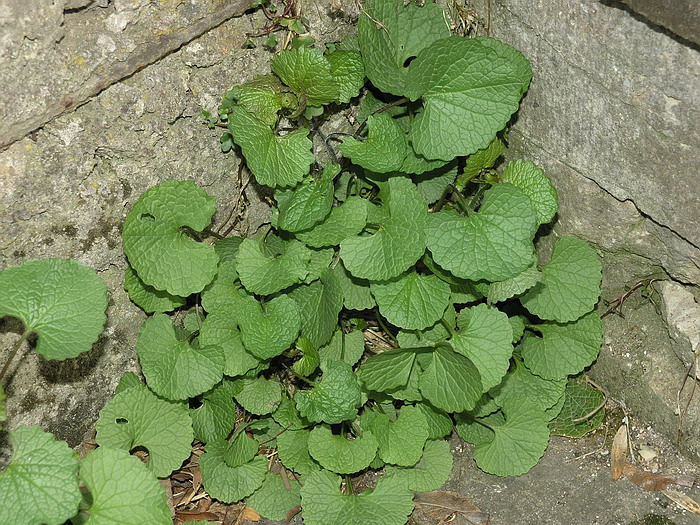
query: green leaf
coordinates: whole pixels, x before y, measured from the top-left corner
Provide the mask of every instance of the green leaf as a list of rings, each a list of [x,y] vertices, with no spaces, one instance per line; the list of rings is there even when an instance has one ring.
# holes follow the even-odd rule
[[[391,116],[384,113],[369,116],[367,120],[368,138],[364,141],[360,141],[352,137],[347,137],[339,147],[344,156],[349,157],[353,163],[373,172],[384,173],[400,170],[407,153],[407,141],[405,132]]]
[[[271,520],[281,521],[285,519],[289,511],[295,507],[299,506],[301,502],[300,491],[300,484],[293,481],[285,485],[281,476],[287,474],[277,475],[268,472],[261,487],[252,494],[246,501],[247,506],[251,507],[262,516]]]
[[[340,95],[338,85],[331,72],[331,65],[319,49],[312,49],[304,46],[296,49],[284,50],[272,59],[272,71],[286,84],[298,93],[301,101],[305,101],[306,105],[313,106],[325,105],[338,99]]]
[[[233,503],[249,496],[262,485],[267,473],[267,459],[263,456],[257,456],[250,462],[237,467],[231,467],[226,464],[225,457],[229,444],[225,441],[207,443],[205,451],[200,458],[200,468],[204,487],[211,497],[225,503]]]
[[[143,283],[131,266],[129,264],[125,270],[124,283],[124,288],[132,302],[134,303],[147,313],[162,312],[169,312],[186,304],[186,298],[173,295],[165,291],[158,290]]]
[[[7,411],[5,401],[6,403],[6,394],[3,386],[0,382],[0,429],[2,429],[4,424],[7,420]]]
[[[418,410],[423,414],[428,424],[428,439],[432,440],[444,437],[450,434],[453,428],[453,423],[450,417],[443,411],[434,407],[426,402],[420,402],[415,405]]]
[[[305,286],[301,286],[292,291],[289,295],[297,304],[301,317],[301,335],[309,339],[313,345],[317,348],[329,342],[338,323],[338,315],[343,305],[342,289],[335,273],[327,268],[322,274],[319,280]]]
[[[456,325],[456,315],[454,305],[450,304],[446,310],[443,317],[437,322],[431,326],[423,330],[410,331],[408,330],[401,330],[397,336],[397,340],[401,348],[414,347],[434,346],[434,343],[445,341],[451,337]],[[447,331],[449,327],[452,331]]]
[[[338,91],[338,96],[337,100],[342,103],[348,103],[353,98],[359,95],[362,88],[365,82],[365,77],[364,64],[360,53],[353,51],[336,51],[325,56],[331,67],[331,73],[337,85]]]
[[[422,175],[414,177],[419,192],[425,200],[427,204],[431,205],[439,200],[449,185],[453,183],[457,174],[457,163],[450,163],[437,169],[431,168],[431,171],[424,172],[417,170],[418,166],[409,166],[407,170],[406,161],[401,171],[415,174],[422,173]]]
[[[390,421],[388,416],[381,415],[375,418],[370,428],[376,437],[378,444],[378,456],[387,463],[402,466],[411,466],[417,464],[423,453],[423,448],[428,437],[428,423],[421,410],[415,407],[408,405],[402,407],[398,418],[394,421]]]
[[[404,525],[413,509],[412,493],[405,488],[405,483],[398,478],[390,477],[379,479],[375,489],[358,495],[344,495],[340,492],[341,478],[325,469],[308,475],[301,490],[302,504],[302,514],[305,525],[375,525],[379,523],[383,525]]]
[[[524,397],[538,404],[543,410],[547,411],[557,404],[564,394],[566,383],[564,379],[551,380],[543,378],[530,372],[520,359],[516,358],[514,367],[505,377],[501,384],[489,391],[495,402],[500,407],[509,401]]]
[[[362,310],[374,308],[376,303],[370,289],[370,284],[367,280],[354,277],[346,270],[341,261],[339,261],[334,270],[343,294],[344,300],[344,307],[353,310]]]
[[[427,158],[449,160],[455,157],[469,155],[488,146],[498,131],[504,128],[513,113],[517,111],[520,99],[528,87],[532,74],[528,60],[518,51],[506,44],[495,39],[479,37],[468,39],[455,36],[436,41],[421,52],[408,68],[406,87],[404,93],[412,102],[422,97],[424,109],[416,118],[409,133],[409,140],[417,153]]]
[[[504,301],[510,298],[523,293],[543,280],[544,275],[533,265],[515,276],[505,280],[491,283],[488,289],[488,303],[493,304]]]
[[[538,226],[535,214],[529,198],[519,188],[506,184],[501,184],[493,187],[485,192],[483,202],[478,212],[464,219],[453,213],[441,212],[432,215],[427,229],[428,237],[428,246],[436,263],[456,276],[460,278],[476,281],[483,279],[490,281],[501,281],[517,275],[535,262],[535,256],[532,241]]]
[[[279,213],[277,221],[277,227],[285,231],[296,232],[311,228],[316,224],[322,221],[329,215],[333,202],[334,190],[332,182],[333,177],[338,174],[340,170],[339,166],[328,163],[324,169],[324,175],[318,180],[303,182],[292,190],[284,191],[291,193],[283,199],[278,199]],[[276,192],[276,199],[280,192]]]
[[[344,361],[352,367],[359,361],[363,354],[365,349],[364,342],[364,335],[360,330],[356,330],[349,333],[345,333],[341,330],[337,330],[333,335],[330,342],[318,350],[321,365],[325,367],[329,362],[336,361]]]
[[[315,249],[311,250],[311,258],[307,268],[308,268],[308,273],[303,282],[305,284],[309,284],[320,278],[331,265],[336,255],[333,248],[327,248],[323,249]]]
[[[312,247],[317,248],[337,245],[350,236],[358,234],[365,226],[367,221],[367,201],[361,197],[351,196],[341,205],[332,209],[329,216],[323,221],[306,231],[294,234],[299,240]]]
[[[213,281],[202,291],[201,298],[202,306],[207,312],[212,313],[218,308],[227,307],[238,304],[240,294],[239,290],[238,275],[235,262],[222,262],[220,261],[217,274]]]
[[[201,295],[202,305],[207,312],[211,312],[222,305],[233,304],[237,304],[238,294],[238,274],[236,270],[236,256],[243,238],[239,237],[230,237],[219,239],[214,246],[216,252],[219,256],[219,261],[217,274],[212,282],[206,286]]]
[[[268,414],[274,411],[280,403],[282,388],[280,383],[276,381],[270,381],[261,376],[254,379],[238,379],[236,382],[240,389],[234,396],[237,402],[246,410],[254,414],[261,415]]]
[[[320,465],[310,456],[308,449],[308,442],[310,434],[310,430],[288,430],[277,437],[278,456],[283,465],[288,469],[303,475],[305,475],[321,469]]]
[[[288,296],[279,296],[264,304],[264,309],[254,298],[250,298],[244,303],[244,307],[239,314],[239,321],[243,342],[246,349],[259,359],[270,359],[282,353],[290,347],[298,335],[301,321],[299,310],[296,302]]]
[[[226,465],[233,468],[241,466],[253,460],[258,451],[260,445],[256,440],[250,437],[244,432],[236,432],[231,441],[226,442],[226,447],[224,451],[223,456]]]
[[[406,64],[411,58],[417,56],[434,41],[448,37],[450,33],[442,7],[432,3],[427,3],[421,7],[412,3],[405,5],[403,0],[370,0],[363,3],[363,8],[358,25],[358,40],[367,76],[374,85],[382,91],[403,97],[406,88],[408,71]]]
[[[235,310],[231,307],[218,307],[220,308],[208,314],[204,320],[200,332],[199,343],[202,347],[217,346],[222,349],[224,357],[223,374],[233,377],[243,375],[260,364],[260,359],[247,350],[243,344],[241,332],[237,329],[237,324]]]
[[[173,295],[183,297],[199,292],[212,281],[217,271],[218,256],[212,246],[191,239],[182,231],[183,226],[199,233],[209,225],[215,210],[215,200],[202,188],[191,181],[168,180],[145,191],[129,212],[124,223],[123,247],[130,264],[144,283],[158,290],[163,290]]]
[[[527,318],[521,315],[517,315],[509,317],[509,321],[513,330],[513,344],[515,344],[521,340],[524,334],[524,331],[528,322]]]
[[[260,295],[269,295],[302,281],[308,275],[308,267],[312,254],[311,250],[298,241],[293,240],[285,244],[283,253],[270,258],[264,251],[264,242],[262,238],[253,239],[249,238],[242,242],[237,255],[237,269],[241,282],[248,292]]]
[[[502,425],[505,421],[505,417],[500,409],[491,403],[487,403],[487,407],[498,410],[489,414],[490,410],[484,410],[485,414],[476,414],[482,410],[475,409],[475,411],[462,413],[454,415],[455,421],[455,428],[459,436],[465,441],[474,444],[487,443],[493,440],[495,434],[491,427]]]
[[[451,340],[453,349],[468,358],[479,370],[482,386],[484,392],[499,384],[508,370],[510,359],[513,353],[512,340],[513,336],[512,331],[507,315],[494,308],[484,304],[462,309],[457,317],[458,331]]]
[[[315,156],[311,153],[312,143],[308,137],[309,129],[301,128],[279,137],[265,124],[250,113],[239,107],[235,107],[229,117],[229,129],[233,136],[235,141],[241,148],[248,166],[254,175],[258,183],[267,186],[294,186],[308,174]]]
[[[468,157],[466,164],[462,173],[457,177],[456,186],[462,192],[468,182],[480,174],[482,170],[490,168],[495,164],[497,160],[505,151],[505,146],[499,138],[494,138],[487,147],[480,149]]]
[[[208,390],[222,379],[225,359],[223,349],[218,346],[207,346],[193,347],[186,341],[179,341],[169,316],[162,314],[156,314],[143,323],[137,342],[137,351],[142,371],[148,384],[156,394],[171,400],[183,400],[200,394]]]
[[[157,397],[145,386],[134,386],[114,396],[100,412],[100,416],[95,425],[97,433],[96,441],[100,446],[124,449],[130,451],[136,447],[145,447],[149,454],[148,468],[158,477],[165,477],[181,466],[182,462],[190,456],[193,436],[192,423],[187,407],[182,404],[166,401]]]
[[[246,431],[251,434],[259,443],[263,444],[267,447],[273,448],[277,446],[276,439],[284,430],[270,415],[251,420],[247,425],[246,423]]]
[[[370,288],[379,308],[380,313],[391,323],[396,326],[407,329],[421,330],[432,325],[441,319],[450,301],[450,286],[433,275],[423,276],[414,271],[389,281],[371,283]]]
[[[570,378],[566,386],[565,399],[562,409],[556,418],[550,422],[549,429],[552,434],[564,435],[569,437],[578,438],[599,427],[604,419],[605,411],[601,406],[605,400],[604,394],[589,385]]]
[[[0,523],[17,525],[45,523],[51,525],[59,525],[77,513],[81,497],[76,474],[78,467],[76,455],[64,441],[57,441],[52,434],[43,432],[39,426],[27,427],[22,426],[9,433],[14,455],[11,461],[0,475],[0,492],[3,502],[0,506]]]
[[[448,479],[452,471],[453,459],[449,442],[444,440],[430,440],[425,443],[424,451],[419,462],[413,468],[406,468],[391,466],[386,467],[387,475],[394,476],[403,481],[409,490],[420,492],[427,492],[440,489]]]
[[[235,391],[234,382],[226,379],[203,395],[201,406],[195,409],[190,409],[189,413],[192,419],[195,439],[203,442],[218,441],[225,439],[231,432],[235,424],[236,412],[233,397]]]
[[[525,293],[520,299],[521,303],[532,313],[543,319],[564,322],[572,321],[591,311],[599,299],[602,276],[602,266],[595,252],[586,241],[575,237],[560,237],[554,247],[550,263],[540,268],[544,276],[542,281]]]
[[[493,438],[486,442],[478,443],[473,452],[474,459],[479,467],[486,472],[502,476],[514,476],[526,473],[536,464],[542,456],[547,446],[549,438],[549,432],[547,425],[549,419],[541,408],[535,402],[525,399],[520,399],[506,402],[503,406],[503,410],[506,420],[502,425],[493,425]]]
[[[304,418],[301,417],[293,401],[283,394],[280,404],[272,414],[272,416],[277,423],[283,428],[293,430],[299,430],[311,425],[311,423]]]
[[[233,88],[225,94],[219,113],[229,114],[235,105],[239,105],[271,128],[275,126],[278,120],[278,112],[284,108],[294,108],[298,105],[297,97],[281,84],[278,78],[272,74],[258,76],[253,80]]]
[[[429,355],[430,359],[419,380],[420,393],[433,405],[448,412],[460,412],[472,409],[482,394],[483,390],[478,369],[469,359],[453,351],[450,346],[444,343],[438,343]]]
[[[36,351],[47,359],[69,359],[89,350],[102,332],[106,319],[107,297],[107,287],[93,270],[73,260],[46,259],[26,262],[20,266],[3,269],[0,273],[0,318],[8,315],[21,319],[27,333],[36,332],[39,336]]]
[[[575,321],[564,324],[548,322],[536,326],[541,333],[542,337],[529,337],[524,340],[522,348],[522,355],[526,366],[534,373],[546,379],[560,379],[570,375],[575,375],[591,364],[596,358],[602,344],[602,328],[600,318],[597,313],[592,312]]]
[[[373,280],[386,280],[397,276],[414,264],[424,254],[426,242],[425,228],[428,220],[427,207],[414,184],[410,180],[400,177],[392,177],[379,193],[383,203],[382,209],[386,209],[389,215],[375,234],[368,236],[356,236],[350,237],[341,242],[340,256],[346,269],[355,277]]]
[[[80,476],[91,497],[92,504],[87,511],[87,523],[137,525],[146,524],[167,525],[172,523],[171,513],[167,503],[167,497],[164,489],[146,466],[136,457],[129,455],[127,451],[104,447],[92,451],[81,461]]]
[[[553,219],[558,209],[558,195],[549,178],[544,175],[544,170],[537,167],[534,163],[521,160],[517,160],[508,163],[501,176],[502,182],[507,182],[523,189],[531,200],[537,215],[539,224],[547,224]]]
[[[292,371],[296,374],[302,377],[306,377],[312,374],[318,367],[320,363],[320,359],[318,351],[311,341],[305,337],[301,337],[297,340],[296,345],[297,349],[303,353],[302,357],[292,365]]]
[[[379,392],[385,392],[403,387],[408,383],[410,375],[415,364],[416,356],[416,351],[413,349],[394,349],[374,355],[365,361],[358,370],[357,375],[367,389]]]
[[[366,432],[361,436],[357,436],[351,440],[342,435],[334,435],[328,425],[317,425],[310,433],[308,443],[308,449],[311,456],[325,469],[341,474],[352,474],[360,471],[369,466],[377,452],[377,441],[371,432]]]
[[[302,416],[313,422],[324,422],[330,424],[336,424],[354,418],[357,413],[357,409],[361,404],[361,393],[359,385],[350,365],[342,361],[329,362],[323,369],[324,374],[320,382],[310,391],[298,391],[295,397],[296,406]]]
[[[132,387],[137,386],[142,386],[143,384],[141,380],[138,375],[133,372],[127,371],[122,376],[115,390],[115,394],[117,394]]]

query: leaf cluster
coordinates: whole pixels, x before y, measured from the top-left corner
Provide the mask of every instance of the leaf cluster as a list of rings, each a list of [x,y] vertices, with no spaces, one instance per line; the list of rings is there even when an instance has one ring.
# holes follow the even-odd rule
[[[242,500],[268,518],[280,519],[299,504],[306,524],[404,524],[413,507],[413,492],[436,490],[449,478],[453,460],[445,438],[455,428],[463,439],[475,444],[473,457],[481,469],[502,476],[522,475],[539,461],[553,432],[578,435],[596,426],[578,421],[600,402],[588,387],[572,380],[596,359],[602,340],[600,319],[593,310],[600,293],[601,265],[589,244],[572,236],[557,239],[548,258],[538,256],[535,243],[538,228],[553,221],[558,208],[557,192],[539,167],[523,160],[497,165],[505,147],[503,131],[531,80],[530,62],[512,47],[493,39],[452,37],[440,6],[391,0],[366,0],[356,38],[321,50],[303,41],[273,57],[270,73],[227,91],[217,115],[228,129],[221,141],[223,151],[238,148],[258,184],[270,187],[275,201],[270,228],[253,238],[208,238],[216,201],[192,181],[166,181],[146,191],[133,206],[124,224],[125,288],[133,302],[150,315],[141,328],[136,350],[146,384],[127,373],[97,422],[98,449],[81,462],[80,476],[92,499],[83,515],[106,520],[133,502],[140,523],[167,522],[164,494],[152,484],[180,468],[190,455],[193,439],[205,444],[199,461],[204,488],[210,496],[228,504]],[[41,267],[28,265],[0,272],[0,315],[15,315],[40,336],[37,350],[52,358],[66,358],[93,341],[105,321],[99,314],[74,336],[66,312],[76,300],[69,292],[54,301],[59,285],[46,280],[42,309],[25,289]],[[37,458],[53,453],[58,468],[36,469],[36,486],[65,502],[66,511],[34,519],[56,524],[71,516],[78,503],[75,459],[36,429],[14,432],[15,460],[0,479],[4,493],[26,493],[25,472]],[[311,141],[323,119],[352,102],[361,124],[338,146],[337,163],[318,164]],[[374,489],[358,494],[340,483],[369,469],[384,469]],[[81,296],[92,311],[105,312],[100,289]],[[113,491],[106,476],[110,467],[129,483],[123,491]],[[4,507],[1,522],[23,523],[14,507]],[[127,453],[139,447],[149,451],[145,466]],[[386,344],[368,344],[363,329],[382,336]],[[276,448],[276,463],[270,469],[263,451]],[[74,266],[46,262],[65,272],[79,272]],[[59,482],[69,497],[49,489]]]

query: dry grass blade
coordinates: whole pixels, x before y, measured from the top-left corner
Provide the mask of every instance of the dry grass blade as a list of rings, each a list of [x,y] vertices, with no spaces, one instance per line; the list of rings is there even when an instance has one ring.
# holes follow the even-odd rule
[[[700,505],[694,500],[685,494],[680,492],[673,489],[666,489],[661,492],[674,502],[686,510],[700,516]]]
[[[627,424],[623,423],[618,430],[614,438],[611,446],[610,457],[612,479],[617,480],[622,476],[625,466],[627,454],[627,449],[628,435]]]
[[[414,498],[416,506],[413,516],[414,523],[464,523],[468,523],[476,525],[488,525],[490,520],[489,515],[482,511],[469,500],[455,492],[447,491],[435,491],[424,493],[417,493]]]

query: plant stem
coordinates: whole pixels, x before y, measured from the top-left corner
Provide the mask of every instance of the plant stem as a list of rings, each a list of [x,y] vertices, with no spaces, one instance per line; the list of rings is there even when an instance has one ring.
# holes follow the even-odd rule
[[[5,364],[0,372],[0,380],[1,382],[11,362],[15,356],[22,344],[27,338],[30,332],[31,331],[26,330],[21,336],[11,351],[5,363]]]
[[[447,321],[443,318],[441,318],[440,321],[443,326],[448,332],[450,336],[450,337],[454,336],[454,331],[453,329]]]
[[[379,109],[371,113],[372,116],[378,114],[385,112],[399,105],[400,105],[410,101],[407,97],[402,97],[391,103],[386,105]],[[354,135],[355,138],[359,137],[364,130],[368,121],[366,119],[358,128]]]
[[[463,195],[451,184],[453,190],[452,193],[452,197],[457,205],[460,209],[462,211],[467,214],[471,214],[472,210]]]
[[[377,314],[376,317],[379,325],[384,332],[396,345],[397,348],[399,345],[398,341],[394,336],[389,330],[383,321],[381,316],[377,310]]]
[[[346,487],[346,492],[349,496],[354,494],[352,484],[352,482],[349,474],[345,474],[344,477],[345,477]]]

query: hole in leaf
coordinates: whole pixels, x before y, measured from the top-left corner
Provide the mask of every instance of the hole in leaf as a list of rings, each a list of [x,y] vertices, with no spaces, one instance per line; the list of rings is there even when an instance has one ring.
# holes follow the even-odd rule
[[[408,67],[412,61],[416,58],[415,56],[411,56],[406,59],[403,64],[404,67]]]
[[[147,448],[143,446],[139,445],[130,450],[130,454],[131,454],[137,457],[144,463],[148,463],[149,459],[149,452]]]
[[[127,424],[129,421],[125,418],[116,418],[115,423],[120,424]]]
[[[142,213],[139,218],[142,220],[147,221],[151,221],[149,222],[155,221],[155,217],[152,214],[148,213]]]

